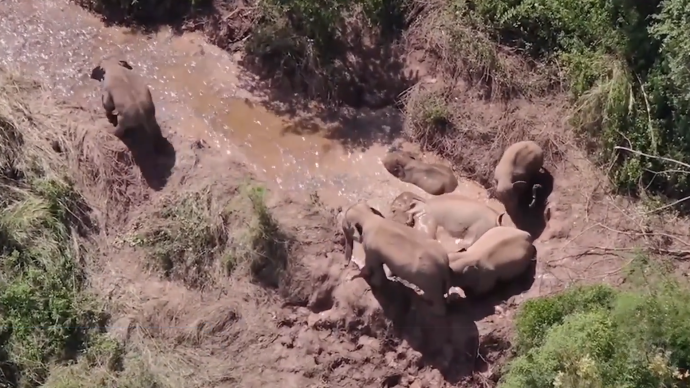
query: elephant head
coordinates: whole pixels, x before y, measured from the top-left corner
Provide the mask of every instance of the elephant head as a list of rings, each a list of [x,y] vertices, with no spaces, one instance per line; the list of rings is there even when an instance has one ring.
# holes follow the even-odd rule
[[[382,163],[388,172],[401,180],[405,178],[405,167],[411,162],[416,160],[415,156],[411,153],[406,151],[393,151],[395,152],[390,152],[382,159]]]
[[[368,205],[364,202],[359,202],[346,210],[342,220],[341,227],[346,240],[345,245],[345,256],[347,260],[347,265],[349,265],[351,261],[353,253],[354,237],[355,229],[359,235],[358,242],[362,242],[363,225],[370,217],[375,216],[386,218],[378,210]]]
[[[117,65],[130,70],[133,70],[132,66],[128,62],[124,60],[116,60],[109,58],[107,58],[102,60],[93,68],[91,73],[90,78],[101,82],[104,78],[108,68],[114,65]]]

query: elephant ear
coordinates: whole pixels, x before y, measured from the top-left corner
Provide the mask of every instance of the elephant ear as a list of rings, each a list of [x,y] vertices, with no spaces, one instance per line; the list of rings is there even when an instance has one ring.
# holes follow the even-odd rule
[[[105,73],[105,69],[99,64],[93,68],[91,73],[90,78],[98,81],[102,81],[104,79]]]
[[[121,66],[130,70],[133,70],[132,66],[126,61],[124,60],[119,60],[118,63]]]

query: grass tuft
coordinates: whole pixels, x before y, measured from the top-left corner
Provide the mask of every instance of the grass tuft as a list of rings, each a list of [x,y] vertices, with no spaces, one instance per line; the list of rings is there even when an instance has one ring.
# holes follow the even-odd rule
[[[146,221],[139,222],[137,231],[128,238],[131,245],[145,247],[151,263],[171,279],[182,280],[188,287],[201,288],[214,284],[221,276],[230,275],[237,271],[248,271],[254,278],[277,288],[282,271],[286,266],[291,240],[282,231],[265,204],[265,188],[249,184],[228,191],[215,184],[209,184],[198,189],[166,196],[162,199],[153,215],[146,215]]]

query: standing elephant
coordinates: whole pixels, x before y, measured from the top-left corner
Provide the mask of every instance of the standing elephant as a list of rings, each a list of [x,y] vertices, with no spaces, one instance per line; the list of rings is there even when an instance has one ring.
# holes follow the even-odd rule
[[[532,141],[520,141],[509,146],[504,152],[494,171],[494,178],[496,186],[495,196],[508,208],[514,208],[517,204],[517,198],[528,189],[529,185],[540,171],[542,169],[544,161],[543,150],[538,144]],[[532,209],[536,203],[537,194],[537,190],[542,188],[540,184],[534,184],[531,189],[532,191],[532,200],[529,206]]]
[[[155,108],[150,90],[142,78],[134,72],[129,62],[112,58],[105,58],[98,63],[91,72],[91,78],[102,82],[101,100],[107,118],[114,127],[111,133],[118,138],[122,138],[126,130],[131,128],[145,130],[150,140],[157,144],[163,137],[155,116]]]
[[[435,195],[453,192],[458,187],[458,181],[453,172],[449,167],[441,164],[434,164],[418,161],[412,153],[405,151],[391,151],[382,159],[382,163],[388,172],[399,179],[404,182],[413,184],[430,194]]]
[[[439,242],[429,239],[418,231],[384,218],[381,213],[364,202],[357,202],[345,211],[342,220],[342,229],[346,239],[345,254],[348,266],[352,258],[355,230],[358,234],[365,253],[365,264],[359,273],[351,277],[350,280],[360,277],[371,279],[373,285],[378,286],[383,282],[385,275],[383,264],[386,264],[393,274],[419,287],[424,293],[423,298],[430,303],[435,314],[446,315],[445,293],[450,290],[451,273],[446,252]]]

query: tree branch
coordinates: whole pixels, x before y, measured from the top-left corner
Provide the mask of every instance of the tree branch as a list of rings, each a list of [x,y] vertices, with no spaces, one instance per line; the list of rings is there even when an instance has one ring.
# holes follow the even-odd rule
[[[690,164],[685,163],[674,159],[658,156],[648,154],[635,150],[625,147],[618,146],[614,146],[614,150],[623,150],[639,155],[655,159],[657,159],[673,163],[680,165],[689,169],[688,171],[683,171],[683,173],[690,173]]]

